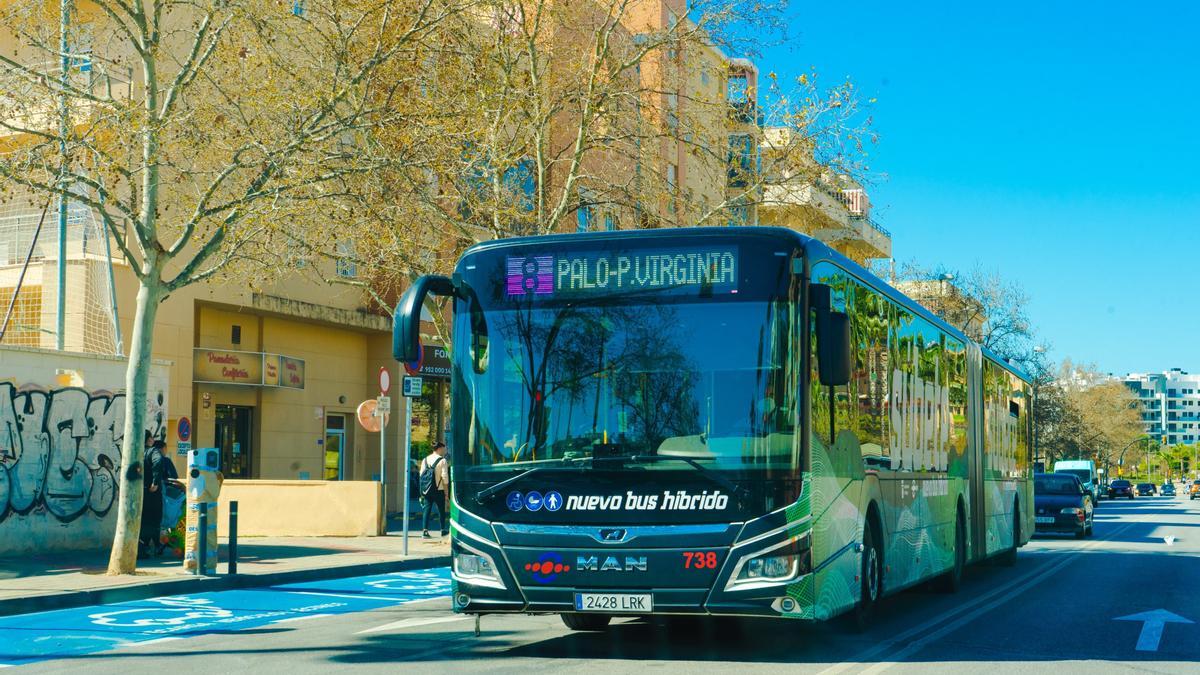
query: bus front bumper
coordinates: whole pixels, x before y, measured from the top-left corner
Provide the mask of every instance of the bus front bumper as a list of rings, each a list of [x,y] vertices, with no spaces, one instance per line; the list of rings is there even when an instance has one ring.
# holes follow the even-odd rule
[[[624,616],[652,614],[752,616],[810,618],[812,583],[810,533],[792,534],[782,529],[777,536],[759,537],[747,547],[738,543],[695,549],[630,547],[543,548],[505,545],[469,536],[457,536],[457,528],[452,534],[453,610],[469,614],[510,613],[566,613],[593,610]],[[764,577],[764,571],[776,570],[776,577]]]

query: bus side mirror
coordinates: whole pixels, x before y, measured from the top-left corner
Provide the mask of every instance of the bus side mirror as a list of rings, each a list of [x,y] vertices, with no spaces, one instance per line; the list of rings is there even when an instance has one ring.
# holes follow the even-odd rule
[[[818,364],[819,378],[823,386],[841,386],[849,383],[851,371],[850,356],[850,324],[849,317],[846,313],[827,311],[817,313]]]
[[[393,317],[393,339],[392,349],[394,358],[401,363],[415,363],[420,357],[420,330],[421,312],[426,296],[430,293],[442,296],[452,296],[455,289],[450,278],[438,275],[425,275],[414,281],[401,297],[396,307]]]

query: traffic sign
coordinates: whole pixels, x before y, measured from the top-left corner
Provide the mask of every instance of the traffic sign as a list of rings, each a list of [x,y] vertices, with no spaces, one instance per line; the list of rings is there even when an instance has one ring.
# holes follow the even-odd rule
[[[391,410],[391,398],[388,396],[381,396],[377,398],[376,415],[379,416],[389,414]]]
[[[177,432],[178,440],[182,442],[186,442],[190,441],[191,433],[191,423],[188,417],[184,416],[178,419]]]
[[[422,377],[403,377],[403,395],[406,397],[420,397],[423,383]]]
[[[378,377],[379,386],[381,395],[386,395],[390,390],[390,371],[385,367],[380,367]]]
[[[418,343],[418,356],[415,362],[406,362],[403,364],[406,372],[411,376],[419,375],[422,365],[424,354],[424,349],[422,344]]]

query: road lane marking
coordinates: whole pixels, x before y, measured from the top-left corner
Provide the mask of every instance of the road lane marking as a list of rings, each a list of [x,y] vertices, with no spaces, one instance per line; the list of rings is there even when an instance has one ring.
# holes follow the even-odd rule
[[[402,629],[407,628],[466,620],[472,617],[455,615],[453,616],[447,616],[427,618],[416,618],[406,619],[386,624],[376,627],[357,632],[356,635],[368,634]]]
[[[1061,560],[1047,562],[1004,584],[982,594],[890,639],[876,644],[855,654],[839,663],[819,672],[819,675],[834,675],[872,660],[889,649],[908,642],[910,638],[932,629],[967,612],[971,613],[966,619],[972,619],[977,615],[990,610],[990,605],[981,612],[972,611],[982,604],[989,603],[997,596],[1001,596],[1000,601],[991,604],[999,605],[1018,596],[1020,592],[1005,596],[1010,590],[1031,584],[1030,582],[1053,566],[1057,569],[1083,551],[1095,547],[1139,523],[1135,522],[1121,526],[1103,539],[1094,540],[1077,549]],[[922,639],[897,652],[896,655],[910,653],[910,647],[927,645],[927,639]],[[876,664],[869,672],[888,667],[897,659],[893,658],[887,663]]]
[[[1117,621],[1139,621],[1144,623],[1135,649],[1139,651],[1149,651],[1154,652],[1158,651],[1164,628],[1166,623],[1176,623],[1191,624],[1195,622],[1163,609],[1159,609],[1113,619]]]
[[[306,591],[289,591],[292,593],[316,596],[341,598],[358,599],[378,600],[391,602],[399,604],[412,604],[404,602],[404,599],[394,596],[380,596],[357,594],[346,594]]]
[[[895,665],[936,640],[960,628],[984,614],[997,608],[1021,595],[1071,563],[1075,558],[1085,551],[1099,546],[1108,539],[1133,527],[1137,522],[1125,525],[1113,531],[1105,538],[1091,541],[1070,552],[1060,560],[1050,562],[1037,569],[1034,574],[1023,577],[1021,588],[1012,594],[1007,594],[989,602],[985,606],[977,607],[964,616],[945,624],[889,656],[888,661],[876,664],[861,673],[879,673]]]
[[[311,614],[275,620],[270,623],[277,624],[286,623],[306,620],[311,619],[328,617],[334,615],[327,613],[320,613],[318,614]]]
[[[117,649],[141,647],[150,645],[154,645],[172,641],[182,640],[182,637],[175,637],[171,636],[144,641],[132,641],[115,648]]]

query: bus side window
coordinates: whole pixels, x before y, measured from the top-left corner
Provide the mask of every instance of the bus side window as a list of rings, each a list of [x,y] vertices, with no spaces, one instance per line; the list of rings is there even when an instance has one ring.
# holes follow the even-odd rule
[[[885,368],[887,361],[889,303],[872,289],[856,284],[853,295],[853,306],[850,312],[852,344],[854,350],[853,367],[850,395],[851,401],[852,428],[860,444],[864,467],[880,469],[890,468],[889,450],[887,442],[887,422],[884,404],[886,398],[887,376]]]

